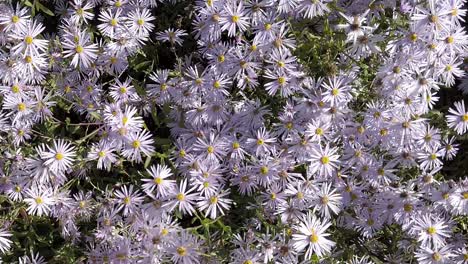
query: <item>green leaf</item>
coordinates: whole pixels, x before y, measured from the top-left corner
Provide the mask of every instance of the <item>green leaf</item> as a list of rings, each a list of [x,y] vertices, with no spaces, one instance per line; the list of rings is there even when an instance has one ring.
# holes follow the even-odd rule
[[[33,7],[33,3],[32,3],[28,0],[27,0],[23,3],[26,7],[27,6],[32,8]]]
[[[151,161],[151,156],[147,156],[147,157],[144,164],[144,168],[146,169],[149,165]]]
[[[43,5],[38,1],[35,1],[37,10],[39,10],[50,16],[54,16],[54,13],[46,7]]]
[[[101,120],[101,115],[99,113],[95,112],[90,112],[90,115],[96,120]]]
[[[134,69],[138,71],[142,70],[142,69],[146,68],[153,63],[151,62],[153,61],[144,61],[134,66]]]

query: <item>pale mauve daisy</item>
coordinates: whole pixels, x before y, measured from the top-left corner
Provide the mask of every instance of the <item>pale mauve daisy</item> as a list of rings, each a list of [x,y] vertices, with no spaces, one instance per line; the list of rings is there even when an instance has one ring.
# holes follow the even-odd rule
[[[176,188],[176,184],[175,180],[167,179],[173,175],[170,169],[165,165],[159,165],[159,163],[156,167],[153,165],[148,169],[146,170],[152,178],[148,179],[141,179],[144,183],[142,186],[146,193],[151,193],[156,191],[156,198],[164,198],[169,196]]]
[[[321,145],[312,149],[311,153],[309,170],[311,174],[317,173],[322,176],[328,177],[332,175],[333,172],[337,169],[339,161],[339,155],[336,154],[338,150],[337,148],[331,148],[328,144],[323,148]]]
[[[447,122],[449,127],[452,128],[460,135],[464,134],[468,129],[468,111],[466,111],[464,101],[454,102],[455,109],[451,108],[449,110],[450,115],[447,116]]]
[[[293,242],[294,249],[300,252],[307,248],[305,255],[305,259],[307,260],[311,259],[312,254],[316,254],[318,257],[322,257],[323,255],[328,254],[335,245],[336,243],[326,238],[331,235],[325,232],[331,224],[330,222],[322,223],[314,214],[308,213],[301,218],[299,223],[294,226]]]
[[[53,205],[54,205],[54,201],[52,193],[50,189],[37,186],[33,186],[26,191],[27,197],[23,200],[28,204],[27,212],[38,216],[49,215]]]
[[[57,174],[58,173],[62,173],[69,169],[73,164],[76,154],[74,150],[76,148],[69,143],[64,141],[63,139],[53,141],[53,147],[47,146],[48,150],[40,153],[41,158],[44,160],[44,165],[49,166],[50,170]]]

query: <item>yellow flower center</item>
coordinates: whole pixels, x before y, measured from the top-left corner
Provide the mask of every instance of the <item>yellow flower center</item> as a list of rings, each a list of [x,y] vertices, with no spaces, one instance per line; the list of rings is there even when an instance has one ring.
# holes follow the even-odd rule
[[[247,66],[248,65],[246,61],[245,60],[241,60],[239,63],[240,67],[245,69]]]
[[[321,163],[325,165],[329,163],[330,161],[329,157],[327,156],[323,156],[320,160]]]
[[[131,200],[131,198],[127,196],[127,198],[126,196],[123,200],[123,203],[126,205],[130,204]]]
[[[44,202],[42,198],[40,197],[36,197],[35,200],[36,204],[42,204]]]
[[[124,87],[121,87],[119,91],[120,91],[121,94],[125,94],[127,91],[128,90]]]
[[[28,63],[32,63],[32,57],[30,56],[26,56],[25,58],[25,62]]]
[[[121,7],[122,5],[121,1],[116,1],[114,5],[116,6],[114,7]]]
[[[239,149],[240,147],[240,143],[236,141],[235,143],[234,141],[232,145],[233,149]]]
[[[176,250],[178,255],[183,256],[185,256],[187,253],[187,251],[185,247],[178,247]]]
[[[263,175],[266,175],[269,171],[268,167],[264,166],[263,165],[260,169],[260,173]]]
[[[337,96],[339,94],[339,90],[337,88],[333,88],[331,93],[332,93],[333,96]]]
[[[63,159],[64,157],[65,156],[61,153],[56,153],[55,158],[55,159],[59,161]]]
[[[26,110],[26,105],[24,103],[20,103],[17,105],[18,111],[20,111],[21,112]]]
[[[321,197],[321,203],[325,205],[328,204],[329,200],[329,197],[328,196],[325,196]]]
[[[18,16],[14,15],[11,19],[12,24],[13,23],[17,23],[18,22],[20,18]]]
[[[431,226],[426,230],[429,235],[434,235],[436,232],[436,228],[432,226]]]
[[[179,193],[176,195],[176,199],[179,201],[184,201],[185,199],[185,197],[183,193]]]
[[[378,171],[378,175],[380,176],[384,176],[385,172],[383,168],[379,168]]]
[[[304,198],[304,194],[302,192],[298,192],[296,195],[296,198],[299,199],[303,199]]]
[[[430,155],[430,159],[432,160],[436,160],[437,159],[437,155],[433,153],[433,154]]]
[[[234,16],[231,17],[233,23],[237,23],[239,20],[239,16],[234,15]]]
[[[219,55],[218,58],[218,62],[224,62],[225,60],[225,56],[223,55]]]
[[[277,80],[280,85],[284,85],[286,81],[286,78],[282,76],[277,78],[279,79]]]
[[[179,157],[184,158],[186,156],[186,152],[184,150],[180,150],[179,153]]]
[[[409,204],[404,204],[404,207],[403,208],[405,212],[411,212],[413,209],[413,205]]]
[[[160,185],[163,181],[164,180],[160,177],[155,177],[157,178],[154,178],[153,182],[158,185]]]
[[[386,136],[388,133],[388,129],[384,128],[380,130],[379,133],[381,136]]]
[[[210,198],[210,203],[212,204],[216,204],[218,202],[218,198],[215,196],[214,196]]]
[[[214,151],[215,150],[213,146],[208,146],[207,151],[209,154],[212,154]]]
[[[128,117],[124,116],[122,119],[122,124],[125,125],[126,125],[128,121]]]
[[[118,20],[116,19],[111,19],[109,23],[110,25],[114,27],[118,24]]]
[[[454,37],[452,36],[450,36],[445,39],[446,43],[451,44],[454,42]]]
[[[14,93],[18,93],[20,91],[20,87],[18,85],[14,85],[11,87],[11,91]]]
[[[462,114],[462,121],[464,122],[468,122],[468,114],[464,114],[463,116]]]
[[[85,50],[84,49],[82,46],[78,45],[75,49],[76,53],[80,54],[81,53]]]
[[[219,81],[215,81],[213,84],[213,87],[217,89],[221,86],[221,83]]]
[[[144,20],[142,19],[138,19],[137,22],[138,25],[141,26],[144,24]]]
[[[432,259],[436,261],[440,261],[442,258],[442,256],[437,252],[436,252],[432,254]]]
[[[315,134],[320,136],[323,135],[324,132],[322,128],[316,128],[315,130]]]
[[[359,134],[363,134],[365,132],[365,128],[363,126],[359,126],[357,129],[357,130]]]
[[[31,45],[33,42],[33,37],[29,36],[26,36],[25,38],[25,42],[27,45]]]
[[[310,242],[313,243],[317,243],[319,239],[318,234],[317,236],[316,232],[312,232],[312,233],[309,237]]]
[[[138,140],[134,140],[132,143],[132,147],[135,148],[135,149],[140,147],[141,146],[141,142]]]
[[[258,145],[263,145],[264,144],[264,140],[262,139],[258,139],[256,143]]]
[[[106,153],[103,151],[99,151],[98,154],[99,157],[101,158],[105,157]]]

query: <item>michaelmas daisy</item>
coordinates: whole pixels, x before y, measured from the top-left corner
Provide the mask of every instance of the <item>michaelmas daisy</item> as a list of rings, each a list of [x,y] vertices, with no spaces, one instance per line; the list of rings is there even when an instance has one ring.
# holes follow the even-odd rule
[[[74,159],[76,155],[75,150],[74,152],[75,147],[61,139],[60,139],[53,142],[53,147],[47,146],[48,150],[40,153],[41,158],[44,160],[44,165],[48,166],[53,173],[57,174],[62,173],[69,169],[73,164]]]
[[[464,134],[468,129],[468,113],[465,109],[465,106],[464,101],[454,102],[455,108],[456,109],[450,108],[449,111],[450,115],[447,116],[447,120],[448,124],[449,127],[454,129],[459,135]]]
[[[336,243],[326,238],[331,234],[326,233],[326,231],[331,224],[330,222],[326,222],[322,223],[318,218],[310,213],[306,213],[308,214],[304,216],[300,219],[300,223],[294,226],[293,243],[294,248],[299,252],[303,252],[306,247],[305,259],[310,259],[313,253],[320,257],[330,252]]]

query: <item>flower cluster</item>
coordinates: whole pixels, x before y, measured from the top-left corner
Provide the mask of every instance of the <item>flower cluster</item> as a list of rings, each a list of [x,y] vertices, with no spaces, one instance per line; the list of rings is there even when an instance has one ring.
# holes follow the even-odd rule
[[[391,1],[268,0],[200,0],[193,4],[148,0],[57,0],[31,7],[18,4],[0,4],[0,135],[0,149],[3,153],[0,190],[11,206],[24,206],[26,217],[50,218],[59,223],[61,236],[76,246],[86,243],[86,263],[240,263],[294,263],[316,261],[352,263],[373,263],[374,257],[386,263],[468,263],[466,229],[460,229],[468,214],[468,179],[453,178],[443,165],[455,160],[461,147],[458,142],[468,131],[468,112],[462,97],[454,101],[444,115],[440,110],[440,95],[454,85],[468,93],[467,77],[468,37],[464,30],[465,0]],[[161,8],[181,4],[190,15],[163,28],[156,13]],[[153,62],[154,47],[164,47],[175,59],[174,65],[163,68]],[[57,18],[56,31],[49,32],[47,22],[30,10],[45,9]],[[7,252],[12,246],[13,233],[6,228],[0,231],[0,252]],[[318,49],[326,49],[306,59],[298,51],[307,49],[303,34]],[[376,249],[357,251],[353,257],[344,253],[350,244],[366,245],[371,241]],[[43,263],[45,259],[34,253],[19,258],[19,263]],[[307,59],[325,62],[327,69],[307,64]],[[170,144],[158,132],[163,125],[167,128]],[[195,48],[187,52],[186,41],[192,41]],[[313,33],[300,31],[313,24]],[[150,59],[137,65],[138,58]]]

